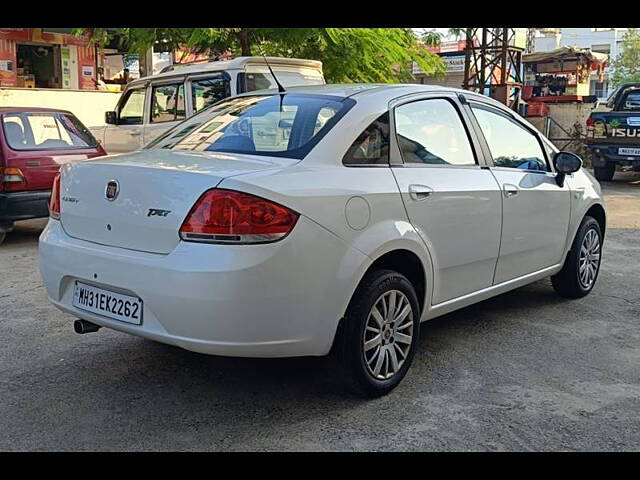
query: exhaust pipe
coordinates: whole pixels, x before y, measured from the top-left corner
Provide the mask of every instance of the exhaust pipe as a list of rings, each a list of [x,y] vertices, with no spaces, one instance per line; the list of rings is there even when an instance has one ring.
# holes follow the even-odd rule
[[[98,331],[102,327],[91,322],[84,320],[78,319],[74,321],[74,331],[79,334],[84,334]]]

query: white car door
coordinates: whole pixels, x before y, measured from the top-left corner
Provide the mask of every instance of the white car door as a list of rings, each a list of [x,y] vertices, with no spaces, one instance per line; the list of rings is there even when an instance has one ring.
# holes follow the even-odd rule
[[[469,101],[470,110],[477,121],[493,164],[490,168],[502,189],[503,220],[500,253],[496,269],[494,283],[501,283],[558,264],[562,259],[567,238],[570,213],[570,190],[567,181],[561,188],[556,181],[556,176],[538,134],[511,113],[487,104]]]
[[[185,119],[187,115],[185,95],[184,77],[166,82],[152,84],[150,88],[149,119],[144,128],[144,145],[148,144],[159,136]]]
[[[104,143],[103,145],[109,154],[130,152],[141,149],[143,144],[144,118],[146,99],[147,86],[142,86],[138,88],[132,88],[126,91],[116,110],[116,116],[117,124],[107,124],[104,133]]]
[[[465,125],[465,115],[455,95],[441,94],[432,98],[418,98],[392,107],[395,124],[396,153],[391,152],[392,170],[398,184],[410,221],[419,232],[430,252],[434,271],[432,304],[438,304],[491,286],[499,250],[501,215],[501,202],[499,186],[491,173],[484,165],[482,155],[476,148],[475,132]]]

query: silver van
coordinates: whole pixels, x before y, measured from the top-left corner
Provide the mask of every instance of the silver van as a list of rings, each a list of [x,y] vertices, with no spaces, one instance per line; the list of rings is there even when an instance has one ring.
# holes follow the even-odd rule
[[[212,62],[187,66],[173,66],[169,71],[132,81],[123,92],[114,110],[105,113],[105,125],[89,128],[108,153],[122,153],[138,150],[181,121],[213,103],[227,97],[250,91],[273,88],[277,86],[263,57],[239,57],[232,60]],[[325,84],[321,61],[276,57],[267,57],[268,63],[283,86],[314,85]]]

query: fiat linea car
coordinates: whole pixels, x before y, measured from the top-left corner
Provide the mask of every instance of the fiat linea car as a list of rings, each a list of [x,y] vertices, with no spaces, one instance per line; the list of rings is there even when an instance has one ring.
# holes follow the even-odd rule
[[[359,392],[373,397],[392,390],[406,374],[418,345],[421,322],[546,277],[561,296],[575,298],[589,294],[597,279],[605,230],[605,214],[599,184],[581,166],[581,160],[573,154],[559,151],[527,122],[494,100],[466,91],[423,85],[329,85],[288,88],[286,92],[262,91],[226,99],[191,117],[136,153],[64,165],[53,189],[50,221],[40,237],[39,264],[49,298],[58,308],[77,317],[74,326],[79,334],[105,327],[207,354],[254,357],[334,356],[345,365],[337,370]]]

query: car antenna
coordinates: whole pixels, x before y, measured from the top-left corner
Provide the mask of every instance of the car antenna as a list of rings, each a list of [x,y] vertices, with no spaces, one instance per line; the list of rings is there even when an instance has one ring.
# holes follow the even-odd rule
[[[279,111],[282,112],[282,110],[284,95],[286,92],[285,88],[281,85],[274,73],[267,60],[265,54],[264,56],[264,52],[262,55],[265,62],[278,87],[279,96],[280,98]]]
[[[278,87],[278,91],[281,95],[282,94],[286,93],[286,91],[275,75],[270,65],[267,60],[263,52],[263,60],[264,58],[266,64]]]

